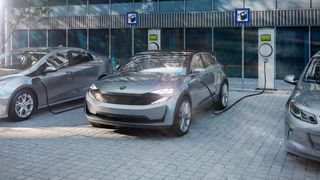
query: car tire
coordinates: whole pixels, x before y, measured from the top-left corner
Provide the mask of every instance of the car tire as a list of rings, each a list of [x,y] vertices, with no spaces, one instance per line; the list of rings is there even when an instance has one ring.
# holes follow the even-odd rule
[[[172,132],[177,136],[181,136],[185,135],[188,131],[190,127],[191,123],[192,116],[192,112],[191,103],[188,97],[184,96],[183,98],[179,100],[176,106],[175,110],[174,119],[174,123],[171,129]]]
[[[11,101],[9,108],[9,119],[16,120],[26,120],[30,118],[37,106],[36,97],[32,91],[25,89],[23,90],[21,90],[14,95]]]
[[[229,98],[229,86],[227,82],[228,81],[224,81],[221,86],[218,96],[218,99],[216,103],[215,101],[214,109],[218,110],[222,110],[226,108],[228,104]]]

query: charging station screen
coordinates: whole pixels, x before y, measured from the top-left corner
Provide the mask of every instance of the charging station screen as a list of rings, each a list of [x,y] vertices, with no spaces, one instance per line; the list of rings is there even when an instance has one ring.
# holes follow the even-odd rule
[[[158,39],[158,35],[154,34],[151,34],[149,38],[151,41],[157,41]]]
[[[269,43],[271,40],[271,35],[269,34],[262,34],[260,38],[260,41],[264,42],[268,41]]]

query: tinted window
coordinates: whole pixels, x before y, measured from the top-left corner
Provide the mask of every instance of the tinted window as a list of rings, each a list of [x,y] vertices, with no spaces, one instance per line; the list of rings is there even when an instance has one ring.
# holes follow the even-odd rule
[[[203,64],[204,68],[209,68],[209,67],[214,65],[214,60],[213,60],[211,55],[209,54],[202,54],[202,56]]]
[[[90,54],[82,52],[71,52],[71,54],[73,61],[72,65],[82,64],[93,60],[92,56]]]
[[[320,82],[320,58],[314,58],[311,63],[307,70],[307,71],[304,78],[305,78],[306,81],[309,81]]]
[[[203,71],[205,69],[200,55],[198,54],[194,56],[191,63],[191,67],[189,68],[191,68],[191,72],[198,71]]]
[[[66,58],[67,56],[66,52],[60,52],[53,55],[54,56],[49,57],[46,63],[47,66],[54,67],[57,69],[59,69],[63,68],[68,67],[69,63],[69,60]]]

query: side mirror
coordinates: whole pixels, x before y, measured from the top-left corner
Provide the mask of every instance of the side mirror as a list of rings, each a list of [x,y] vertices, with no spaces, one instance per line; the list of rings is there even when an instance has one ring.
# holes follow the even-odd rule
[[[298,80],[297,80],[295,75],[289,75],[285,77],[284,81],[290,84],[296,85],[298,82]]]
[[[201,74],[201,73],[205,72],[205,69],[201,68],[197,68],[193,70],[192,69],[191,74],[194,75]]]
[[[55,72],[58,70],[54,67],[48,67],[43,71],[45,74]]]

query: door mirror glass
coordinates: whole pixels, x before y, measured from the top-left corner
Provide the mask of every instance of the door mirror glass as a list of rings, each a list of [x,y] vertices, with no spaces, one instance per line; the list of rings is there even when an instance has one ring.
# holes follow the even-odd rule
[[[285,77],[284,81],[290,84],[296,85],[298,82],[298,81],[295,75],[289,75]]]
[[[44,71],[45,74],[55,72],[58,70],[54,67],[47,67]]]

